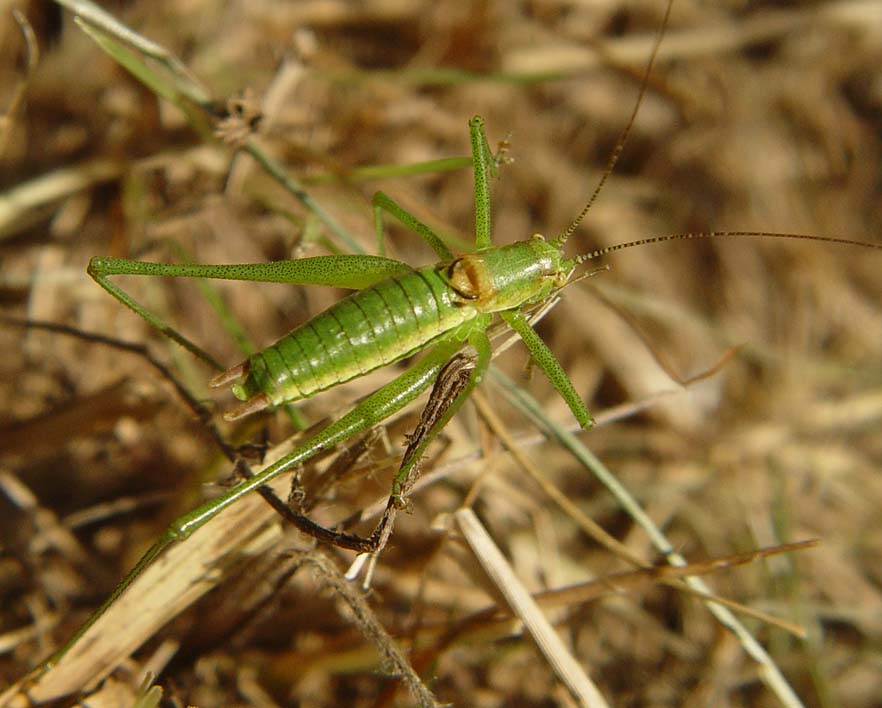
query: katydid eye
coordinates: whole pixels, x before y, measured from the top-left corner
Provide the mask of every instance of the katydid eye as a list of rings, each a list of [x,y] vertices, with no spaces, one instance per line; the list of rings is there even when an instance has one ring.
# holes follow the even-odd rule
[[[474,269],[469,267],[462,258],[458,258],[451,263],[447,269],[447,277],[450,287],[461,297],[468,300],[474,300],[479,298],[479,287]]]

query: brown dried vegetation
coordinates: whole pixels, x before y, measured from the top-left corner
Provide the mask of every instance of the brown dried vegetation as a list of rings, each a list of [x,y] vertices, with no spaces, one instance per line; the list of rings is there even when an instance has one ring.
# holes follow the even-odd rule
[[[871,705],[882,693],[878,657],[882,643],[882,434],[882,256],[861,249],[759,239],[669,243],[614,255],[611,270],[572,288],[539,328],[596,414],[621,403],[652,404],[580,437],[615,472],[686,559],[700,560],[817,536],[818,548],[745,565],[707,578],[715,593],[803,626],[805,641],[751,618],[745,621],[808,705]],[[468,118],[483,115],[491,141],[509,138],[513,160],[492,185],[496,242],[563,231],[587,198],[632,108],[663,8],[656,2],[295,2],[115,3],[113,12],[136,31],[170,48],[219,101],[249,93],[227,135],[241,141],[249,131],[368,249],[372,248],[370,193],[381,188],[442,232],[471,239],[473,206],[470,170],[364,180],[362,166],[409,164],[468,153]],[[377,654],[391,636],[401,640],[412,664],[439,701],[472,706],[546,706],[570,701],[549,665],[519,628],[486,620],[471,634],[457,623],[498,600],[444,516],[468,499],[526,587],[536,593],[632,568],[589,538],[525,476],[490,427],[467,407],[446,430],[449,444],[426,463],[445,478],[417,490],[379,564],[368,600],[376,625],[333,575],[352,555],[326,548],[320,558],[302,536],[272,532],[261,548],[225,558],[219,587],[163,627],[113,679],[125,685],[146,664],[158,667],[168,705],[408,705],[415,699],[387,673],[396,659]],[[196,132],[182,114],[130,77],[52,4],[17,1],[36,33],[41,56],[17,106],[12,93],[26,73],[24,40],[11,16],[0,17],[0,289],[4,314],[64,323],[150,345],[200,397],[210,374],[99,289],[84,272],[92,254],[176,260],[171,240],[200,262],[246,262],[325,252],[301,238],[316,231],[315,219],[247,157]],[[882,13],[871,3],[706,3],[678,0],[646,95],[617,170],[570,246],[572,253],[655,234],[718,229],[760,229],[879,241],[881,231]],[[0,681],[11,684],[72,633],[170,520],[193,507],[231,472],[194,416],[141,358],[79,339],[3,325],[0,385],[0,539]],[[774,705],[777,700],[738,641],[692,595],[648,581],[614,597],[559,604],[547,610],[571,651],[610,702],[617,705]],[[509,430],[562,493],[647,564],[660,560],[648,540],[598,483],[556,444],[537,441],[534,428],[489,384],[481,388]],[[327,289],[221,284],[231,310],[259,345],[268,343],[339,295]],[[224,363],[242,358],[191,282],[127,280],[126,285]],[[327,523],[382,498],[394,462],[379,446],[363,470],[313,513]],[[335,413],[389,377],[382,372],[311,400],[303,407],[311,421]],[[284,438],[291,430],[281,414],[229,432],[237,441]],[[549,417],[572,424],[567,409],[539,374],[521,383],[544,403]],[[432,259],[417,238],[392,226],[390,252],[414,264]],[[659,362],[686,378],[712,367],[733,345],[741,347],[718,373],[681,391]],[[414,410],[387,431],[395,451],[417,420]],[[525,360],[517,345],[497,361],[518,378]]]

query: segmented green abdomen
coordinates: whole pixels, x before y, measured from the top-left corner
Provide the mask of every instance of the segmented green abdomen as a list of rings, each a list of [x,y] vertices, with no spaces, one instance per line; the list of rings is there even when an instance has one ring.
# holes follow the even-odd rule
[[[301,399],[376,369],[420,350],[430,341],[477,315],[476,311],[455,294],[439,273],[436,266],[429,266],[385,280],[350,295],[294,330],[266,350],[250,357],[245,380],[236,392],[238,397],[247,398],[264,392],[274,404]]]

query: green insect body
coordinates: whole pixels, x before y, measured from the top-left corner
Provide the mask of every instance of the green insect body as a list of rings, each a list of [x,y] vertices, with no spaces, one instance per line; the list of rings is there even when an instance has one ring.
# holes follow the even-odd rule
[[[232,392],[243,402],[225,415],[230,421],[270,406],[302,399],[419,352],[440,337],[485,313],[510,310],[545,299],[553,287],[561,287],[575,268],[575,261],[561,257],[561,245],[536,235],[529,240],[467,254],[453,260],[399,273],[354,293],[290,332],[276,343],[215,378],[211,384],[217,387],[233,382]]]

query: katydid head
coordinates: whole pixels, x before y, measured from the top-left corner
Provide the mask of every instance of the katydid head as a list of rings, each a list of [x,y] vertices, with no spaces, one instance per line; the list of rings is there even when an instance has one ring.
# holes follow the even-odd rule
[[[496,312],[514,309],[526,304],[532,304],[546,299],[553,289],[561,287],[568,279],[576,266],[576,260],[564,258],[561,248],[554,242],[549,242],[539,234],[534,234],[530,239],[499,247],[493,247],[461,256],[445,267],[443,273],[449,285],[465,303],[482,312]]]

